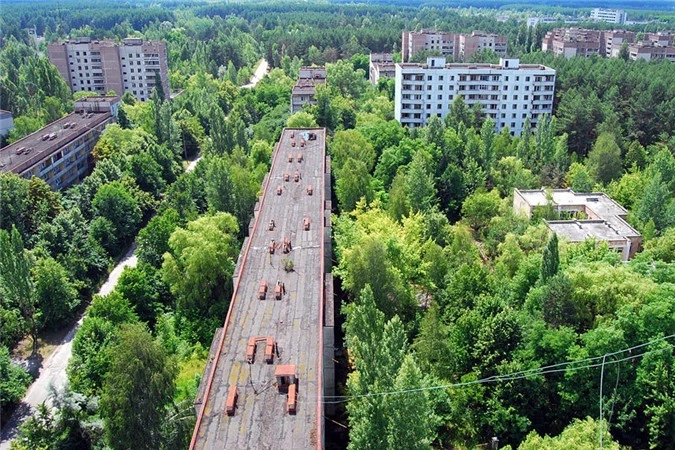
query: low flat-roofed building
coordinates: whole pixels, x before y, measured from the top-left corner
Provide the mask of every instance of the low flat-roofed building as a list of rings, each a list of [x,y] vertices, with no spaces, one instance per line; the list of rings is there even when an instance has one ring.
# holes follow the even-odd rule
[[[380,78],[389,78],[393,79],[395,76],[395,64],[391,53],[370,53],[369,68],[369,80],[373,85],[377,84]]]
[[[300,111],[305,104],[316,105],[316,85],[321,84],[326,82],[326,67],[318,66],[316,67],[302,67],[299,72],[299,78],[298,80],[292,89],[291,98],[291,112],[292,114]]]
[[[83,114],[73,113],[51,123],[39,130],[1,149],[0,150],[0,171],[13,172],[25,178],[39,177],[49,184],[52,189],[57,190],[64,189],[79,181],[88,174],[91,168],[90,155],[101,133],[107,124],[113,121],[113,116],[108,112],[91,112]]]
[[[4,110],[0,110],[0,137],[6,136],[14,128],[13,119],[13,115],[11,112]]]
[[[634,256],[641,247],[641,235],[625,221],[627,211],[604,193],[576,193],[570,189],[538,190],[524,190],[514,189],[513,207],[515,212],[523,213],[530,219],[536,207],[544,207],[550,204],[559,212],[567,212],[571,214],[582,212],[588,219],[544,221],[550,230],[574,243],[582,242],[589,238],[608,243],[609,247],[618,250],[622,255],[622,259],[626,261]]]
[[[121,96],[93,96],[91,97],[84,97],[74,102],[74,111],[80,113],[83,111],[87,112],[108,112],[117,118],[117,115],[121,101]]]

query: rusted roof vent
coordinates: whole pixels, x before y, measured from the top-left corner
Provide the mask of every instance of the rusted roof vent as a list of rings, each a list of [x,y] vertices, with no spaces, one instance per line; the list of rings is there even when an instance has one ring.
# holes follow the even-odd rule
[[[285,253],[289,253],[292,249],[291,241],[289,237],[285,237],[283,241],[282,248],[282,252]]]
[[[274,239],[272,239],[270,243],[268,249],[269,247],[269,253],[274,255],[275,251],[276,244]]]
[[[284,181],[289,181],[290,177],[290,175],[287,171],[285,174],[284,172]]]
[[[294,180],[295,182],[299,182],[300,178],[300,174],[297,170],[294,174]]]
[[[291,162],[292,164],[293,160],[293,154],[289,153],[288,156],[288,162]]]
[[[276,300],[281,300],[282,296],[285,292],[285,285],[282,281],[277,281],[277,283],[275,286],[275,291],[274,295]]]
[[[306,232],[307,231],[310,229],[310,219],[307,217],[305,217],[303,221],[303,228]]]
[[[267,282],[264,280],[263,279],[260,283],[259,288],[259,294],[258,296],[260,300],[264,300],[266,298],[267,286]]]
[[[295,414],[297,410],[297,384],[291,384],[288,389],[287,400],[287,412],[290,414]]]
[[[279,185],[276,190],[276,194],[279,195],[283,194],[282,193],[282,185]]]
[[[276,366],[275,371],[275,377],[277,385],[279,392],[288,392],[289,386],[293,385],[297,383],[297,378],[296,367],[293,363],[288,365],[280,365]]]
[[[297,156],[297,160],[300,164],[303,160],[303,155],[302,153],[298,153]]]
[[[273,231],[275,227],[275,221],[272,219],[271,219],[268,225],[268,229],[269,231]]]
[[[308,136],[308,139],[311,140],[316,140],[316,136],[317,137],[315,133],[310,132]]]
[[[267,337],[266,341],[265,354],[265,360],[268,364],[272,364],[274,356],[275,342],[273,337]]]
[[[256,338],[254,337],[250,337],[248,342],[246,354],[246,359],[247,363],[252,364],[254,363],[256,347]]]
[[[307,194],[311,196],[313,193],[313,187],[312,185],[308,185],[307,188]]]
[[[226,407],[226,414],[229,416],[233,416],[235,412],[238,395],[237,389],[236,385],[232,385],[229,389],[227,398]]]

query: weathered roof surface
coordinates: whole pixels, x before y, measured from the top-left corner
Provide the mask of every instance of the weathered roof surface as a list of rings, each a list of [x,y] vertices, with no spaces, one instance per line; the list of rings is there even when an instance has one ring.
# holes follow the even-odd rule
[[[207,379],[200,412],[190,449],[295,449],[320,448],[322,441],[322,417],[319,399],[322,391],[321,367],[323,269],[325,129],[297,130],[285,129],[275,149],[270,172],[263,186],[264,190],[249,238],[242,249],[238,265],[235,289],[222,336],[214,353],[213,371],[204,375]],[[275,385],[275,367],[279,365],[295,365],[297,372],[297,412],[292,416],[286,412],[286,394],[279,393]],[[264,357],[265,343],[257,344],[254,363],[249,365],[245,359],[249,337],[273,337],[278,345],[273,364],[267,364]],[[238,391],[237,407],[233,416],[227,416],[225,409],[229,388],[236,384]],[[292,251],[284,255],[280,247],[271,255],[268,246],[273,238],[280,245],[286,236],[291,239]],[[281,300],[274,299],[276,281],[284,282],[285,290]],[[266,280],[268,287],[265,301],[258,298],[261,280]],[[281,263],[286,257],[294,261],[294,271],[287,273]],[[305,217],[310,218],[310,230],[302,230]],[[293,181],[296,170],[300,173],[299,182]],[[313,185],[313,195],[307,195],[307,187]],[[268,229],[271,219],[275,222],[274,231]],[[290,181],[282,181],[285,173],[290,173]],[[316,140],[309,140],[309,132],[316,135]],[[282,194],[277,196],[277,187],[282,185]],[[301,163],[297,159],[297,153],[304,155]],[[294,154],[292,163],[288,159],[288,154]]]
[[[47,125],[41,129],[1,149],[0,150],[0,170],[21,173],[43,159],[85,134],[91,129],[99,125],[111,117],[109,112],[82,114],[75,113],[70,114]],[[53,139],[42,139],[46,135],[54,135]],[[66,128],[66,124],[71,125]],[[19,149],[24,149],[18,153]]]
[[[565,236],[573,242],[582,241],[589,237],[595,237],[599,239],[612,241],[641,235],[625,221],[627,211],[604,193],[577,193],[570,189],[555,189],[550,190],[552,205],[566,209],[583,209],[592,220],[558,221],[546,221],[547,225],[555,232]],[[539,189],[537,190],[517,190],[521,197],[532,207],[546,205],[548,201],[546,190]]]

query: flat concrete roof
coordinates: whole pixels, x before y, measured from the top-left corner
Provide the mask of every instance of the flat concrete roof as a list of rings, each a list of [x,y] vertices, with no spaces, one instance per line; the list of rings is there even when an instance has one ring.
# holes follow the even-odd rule
[[[0,150],[0,171],[21,173],[88,132],[93,128],[108,120],[112,115],[108,112],[96,112],[83,115],[76,113],[70,114],[49,124],[41,129],[5,147]],[[43,135],[55,135],[54,139],[43,140]],[[75,124],[74,128],[65,126],[65,124]],[[24,149],[17,154],[17,150]],[[25,149],[30,149],[27,154]]]
[[[548,227],[573,241],[582,241],[589,237],[594,237],[604,240],[617,240],[641,235],[624,220],[628,212],[621,206],[604,193],[600,192],[592,193],[577,193],[570,189],[555,189],[549,191],[554,205],[559,207],[572,209],[577,208],[583,208],[591,212],[596,218],[592,220],[554,221],[546,221]],[[542,189],[536,190],[519,190],[514,190],[532,207],[547,205],[547,191]]]
[[[206,386],[197,402],[202,404],[193,436],[190,449],[293,449],[322,448],[322,342],[324,234],[324,213],[325,129],[285,129],[275,148],[270,171],[263,185],[263,191],[249,236],[245,242],[235,272],[235,289],[222,334],[208,359],[212,369],[204,373]],[[293,415],[288,414],[286,408],[287,397],[275,387],[275,368],[280,365],[295,365],[297,374],[297,412]],[[264,357],[265,343],[257,344],[253,365],[246,362],[247,345],[250,337],[274,338],[277,348],[273,363],[267,364]],[[238,389],[237,407],[233,416],[228,416],[225,411],[229,388],[235,384]],[[280,247],[271,255],[268,248],[272,239],[280,245],[287,236],[291,239],[292,251],[284,255]],[[280,300],[274,300],[277,280],[285,284],[285,293]],[[265,300],[257,298],[262,279],[268,284]],[[287,258],[294,262],[294,271],[286,273],[281,262]],[[310,230],[304,230],[303,222],[306,217],[310,222]],[[276,223],[272,232],[268,229],[271,219]],[[314,187],[312,195],[307,194],[307,185]],[[293,181],[296,170],[300,175],[299,182]],[[298,163],[297,153],[302,153],[303,161]],[[309,132],[316,135],[316,140],[309,140]],[[289,173],[289,181],[284,181],[284,173]],[[281,185],[281,195],[276,194]],[[299,146],[304,138],[304,147]]]

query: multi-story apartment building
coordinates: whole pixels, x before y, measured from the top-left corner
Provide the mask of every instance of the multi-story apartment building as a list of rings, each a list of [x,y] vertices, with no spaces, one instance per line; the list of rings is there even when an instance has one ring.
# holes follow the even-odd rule
[[[467,61],[471,55],[482,50],[491,50],[501,57],[506,57],[507,53],[507,37],[495,34],[486,33],[479,31],[474,31],[470,34],[459,34],[460,49],[459,60]]]
[[[594,8],[591,12],[590,17],[592,21],[622,24],[626,22],[627,14],[622,10],[615,10],[599,8]]]
[[[424,30],[420,32],[404,31],[402,35],[402,61],[409,62],[419,51],[426,51],[430,53],[436,53],[446,57],[451,58],[455,61],[467,60],[474,52],[485,49],[491,49],[501,57],[505,57],[507,53],[507,37],[503,36],[476,31],[469,34],[449,33],[430,30]]]
[[[637,33],[631,31],[619,30],[614,30],[610,31],[605,31],[601,32],[602,39],[602,43],[604,46],[604,52],[601,56],[610,57],[618,57],[624,43],[631,43],[635,42]]]
[[[395,74],[395,65],[393,61],[393,57],[391,53],[370,53],[369,66],[369,80],[373,85],[377,84],[380,78],[394,78]]]
[[[675,60],[675,33],[671,31],[652,33],[646,33],[642,41],[637,42],[637,32],[622,30],[594,30],[578,28],[558,28],[547,32],[542,42],[542,50],[551,52],[558,56],[572,57],[577,56],[589,57],[595,55],[606,57],[618,57],[624,44],[628,46],[629,57],[634,60],[639,59],[651,60],[658,59]]]
[[[166,44],[162,42],[145,41],[140,38],[126,38],[119,44],[112,41],[97,41],[85,37],[56,43],[48,44],[48,54],[50,61],[54,64],[73,91],[89,91],[103,94],[111,90],[120,95],[130,91],[138,100],[149,100],[156,83],[156,73],[159,76],[165,96],[169,98],[169,89]]]
[[[666,46],[656,45],[655,44],[643,42],[633,44],[629,44],[628,47],[629,58],[633,60],[642,59],[649,61],[650,60],[667,60],[675,63],[675,46],[671,45]]]
[[[298,80],[292,89],[291,100],[291,113],[295,113],[301,110],[304,105],[308,104],[312,105],[316,104],[316,84],[326,83],[326,71],[325,67],[320,67],[302,67],[299,72],[299,78]]]
[[[401,63],[396,65],[395,88],[395,117],[403,126],[414,127],[424,126],[432,115],[445,118],[456,96],[462,96],[466,104],[471,107],[478,102],[486,116],[492,118],[498,131],[507,126],[514,135],[520,134],[527,119],[534,125],[541,114],[552,114],[555,85],[555,70],[539,64],[520,64],[518,59],[501,59],[499,64],[446,64],[445,57],[429,57],[426,64]]]
[[[76,112],[55,121],[41,129],[5,147],[0,150],[0,171],[13,172],[25,178],[38,177],[48,183],[53,190],[64,189],[71,186],[86,176],[92,168],[90,154],[106,125],[115,119],[114,112],[119,102],[119,98],[104,97],[81,102],[76,102]]]
[[[602,35],[601,31],[578,28],[558,28],[547,32],[542,42],[542,51],[549,51],[558,56],[563,56],[569,58],[576,56],[590,57],[599,55],[604,56],[605,49],[602,44]]]

